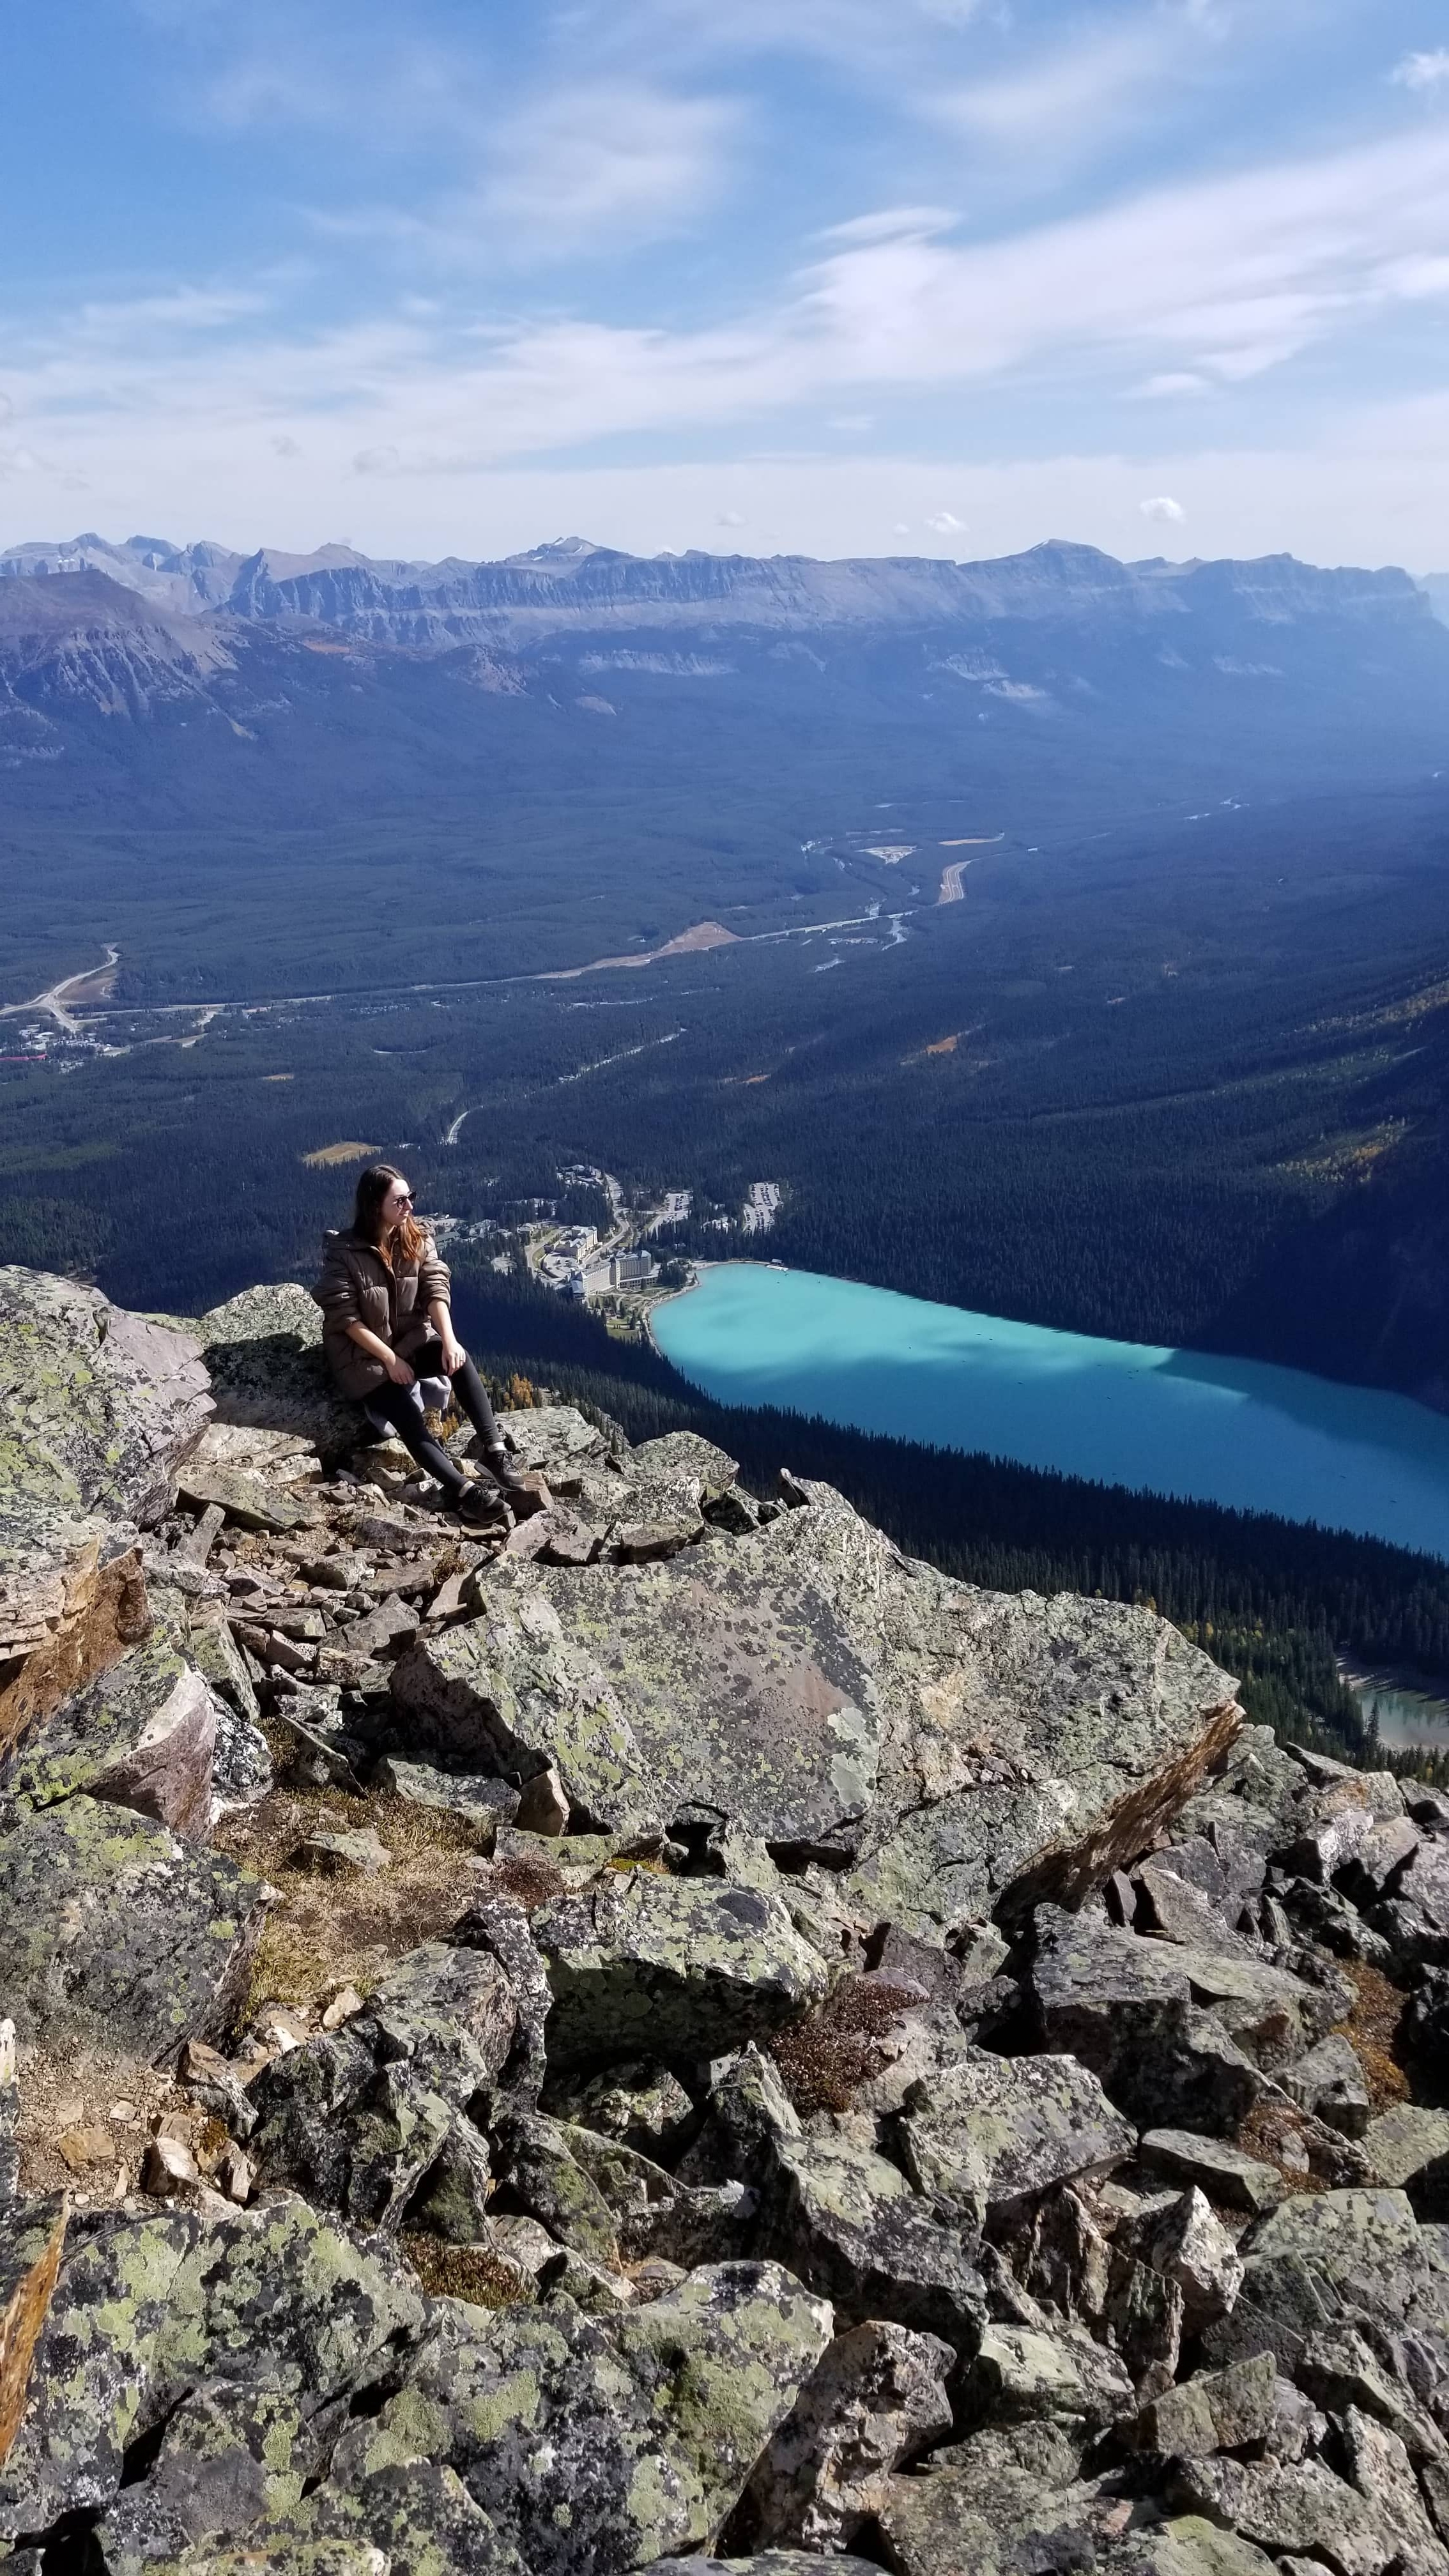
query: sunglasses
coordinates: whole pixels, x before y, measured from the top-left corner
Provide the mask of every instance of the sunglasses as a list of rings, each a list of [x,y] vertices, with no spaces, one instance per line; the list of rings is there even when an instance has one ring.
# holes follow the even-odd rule
[[[391,1194],[388,1203],[404,1206],[410,1206],[414,1204],[413,1194],[409,1192],[399,1192]]]

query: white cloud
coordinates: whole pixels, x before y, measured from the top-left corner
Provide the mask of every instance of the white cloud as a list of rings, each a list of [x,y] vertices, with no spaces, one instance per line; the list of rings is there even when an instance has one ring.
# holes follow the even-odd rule
[[[401,308],[341,329],[282,328],[280,294],[187,288],[29,323],[0,314],[17,436],[102,484],[107,452],[153,455],[154,506],[167,506],[161,462],[184,436],[198,472],[233,473],[234,433],[253,455],[274,434],[306,438],[310,468],[335,476],[376,451],[393,451],[373,477],[427,480],[491,473],[502,463],[609,437],[757,422],[808,409],[812,421],[863,395],[1008,381],[1029,369],[1035,383],[1075,381],[1086,362],[1107,389],[1196,378],[1227,392],[1290,357],[1449,286],[1449,130],[1430,122],[1389,143],[1164,187],[1078,218],[979,241],[900,238],[843,244],[729,325],[676,329],[578,319],[467,322],[455,298],[443,312]]]
[[[966,523],[948,510],[942,510],[926,518],[925,525],[933,532],[942,535],[964,534]]]
[[[1389,76],[1393,83],[1418,92],[1433,91],[1449,82],[1449,48],[1442,47],[1431,51],[1410,52],[1401,59]]]
[[[734,510],[727,510],[716,514],[715,525],[723,529],[738,529],[747,525],[744,515]]]
[[[1201,373],[1189,370],[1168,370],[1153,375],[1131,389],[1133,396],[1141,399],[1168,398],[1199,394],[1211,389],[1209,379]]]
[[[289,435],[282,434],[273,436],[270,442],[273,452],[281,459],[293,459],[301,456],[303,452],[299,443]]]
[[[820,242],[849,248],[913,237],[927,238],[952,229],[960,218],[951,210],[928,206],[904,206],[850,219],[824,229],[813,238]]]
[[[1182,524],[1188,515],[1181,503],[1167,494],[1142,500],[1138,505],[1140,515],[1149,521],[1171,524]]]
[[[400,450],[394,445],[382,444],[359,450],[352,459],[353,471],[359,475],[385,474],[396,470],[401,462]]]
[[[724,176],[726,146],[739,121],[735,102],[710,96],[684,97],[633,84],[596,84],[550,94],[514,119],[493,141],[491,170],[474,203],[483,225],[507,227],[512,252],[526,256],[533,250],[586,250],[627,239],[655,238],[693,218],[712,199]],[[465,224],[471,209],[457,210]]]
[[[1185,82],[1201,72],[1203,41],[1216,33],[1218,20],[1209,10],[1158,6],[1146,12],[1096,23],[1058,43],[1045,45],[1009,71],[932,92],[921,100],[924,111],[969,139],[978,148],[1012,159],[1019,180],[1059,179],[1074,161],[1105,143],[1128,117],[1159,101],[1165,85]]]

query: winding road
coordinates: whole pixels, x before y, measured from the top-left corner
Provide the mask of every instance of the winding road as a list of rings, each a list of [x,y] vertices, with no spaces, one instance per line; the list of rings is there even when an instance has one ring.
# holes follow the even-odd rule
[[[99,964],[60,980],[44,993],[25,1001],[0,1006],[0,1017],[19,1016],[27,1013],[42,1012],[52,1017],[68,1034],[79,1034],[80,1025],[72,1015],[72,1005],[109,999],[110,985],[120,952],[117,946],[108,944],[105,959]]]

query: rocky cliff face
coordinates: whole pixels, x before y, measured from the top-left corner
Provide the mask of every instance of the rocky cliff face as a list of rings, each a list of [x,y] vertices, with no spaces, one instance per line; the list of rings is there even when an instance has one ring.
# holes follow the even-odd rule
[[[680,1435],[636,1447],[563,1407],[508,1417],[526,1490],[481,1533],[444,1520],[400,1449],[372,1446],[322,1383],[314,1309],[299,1289],[259,1290],[193,1325],[128,1317],[62,1282],[1,1272],[0,1584],[7,1725],[0,1762],[0,2297],[0,2554],[27,2576],[289,2570],[300,2576],[806,2574],[821,2563],[919,2576],[1102,2570],[1104,2576],[1429,2576],[1449,2570],[1449,2116],[1433,2099],[1449,2031],[1449,1802],[1283,1751],[1243,1723],[1230,1679],[1145,1610],[977,1593],[904,1558],[829,1490],[785,1476],[763,1502],[708,1443]],[[102,1571],[120,1565],[125,1614],[89,1615]]]

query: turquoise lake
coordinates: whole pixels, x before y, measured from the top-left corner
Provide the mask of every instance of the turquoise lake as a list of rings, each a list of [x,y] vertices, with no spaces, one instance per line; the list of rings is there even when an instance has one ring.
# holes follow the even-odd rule
[[[653,1330],[660,1349],[686,1377],[722,1403],[780,1405],[861,1429],[997,1456],[1078,1476],[1349,1529],[1449,1559],[1449,1420],[1402,1396],[1338,1384],[1266,1364],[1057,1332],[798,1271],[733,1262],[707,1269],[696,1289],[654,1309]]]

